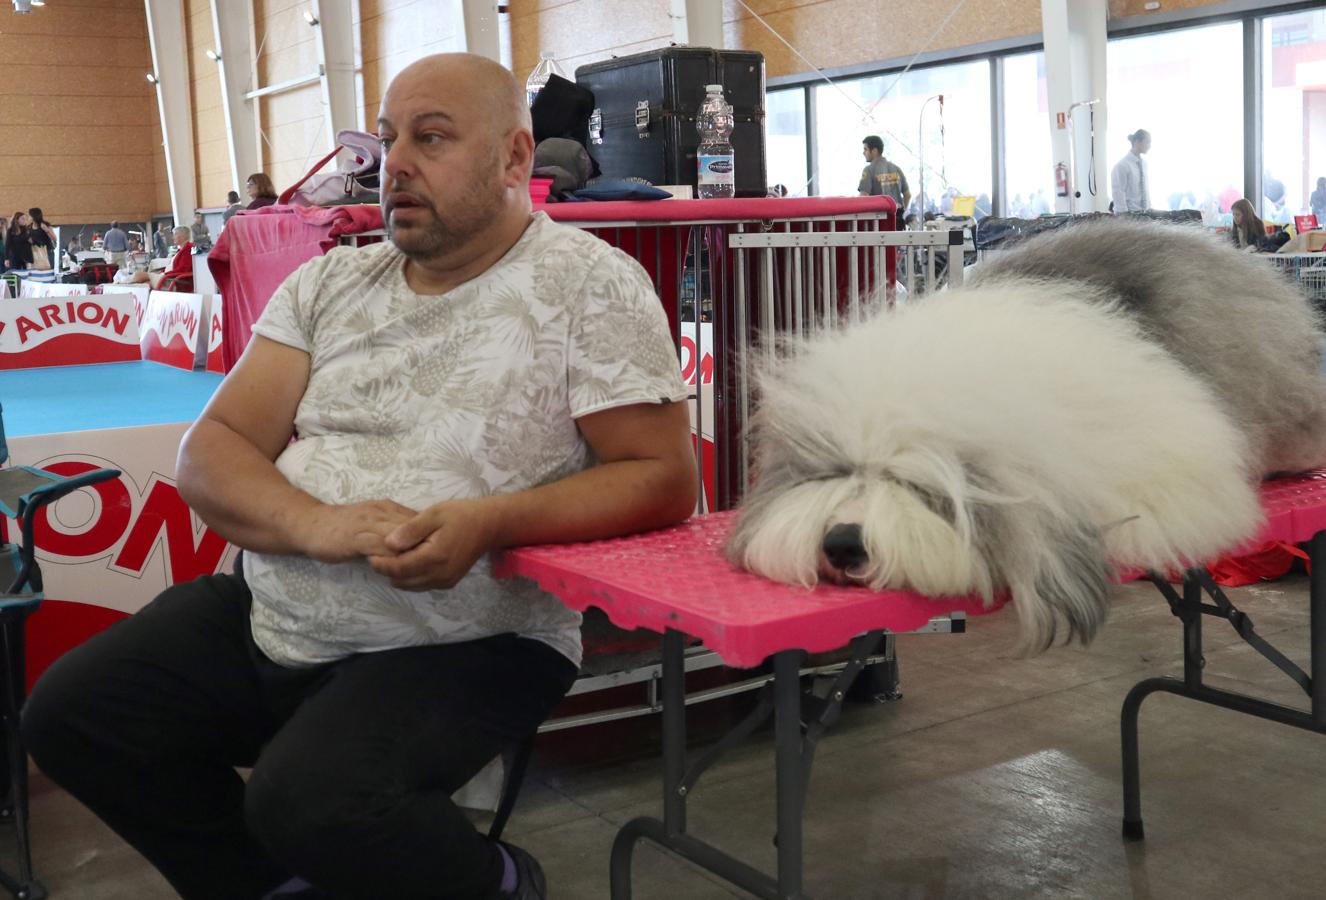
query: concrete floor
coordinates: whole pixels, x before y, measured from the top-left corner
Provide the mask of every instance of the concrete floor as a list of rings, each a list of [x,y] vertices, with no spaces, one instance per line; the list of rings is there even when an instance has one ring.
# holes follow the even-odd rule
[[[1326,895],[1326,742],[1315,735],[1162,694],[1148,700],[1141,719],[1143,805],[1148,837],[1144,845],[1125,845],[1120,837],[1119,707],[1127,690],[1142,677],[1180,672],[1179,626],[1152,586],[1135,584],[1117,589],[1110,624],[1091,649],[1059,648],[1031,661],[1009,658],[1016,625],[1011,610],[971,622],[968,634],[900,637],[904,699],[888,706],[852,706],[818,750],[806,817],[807,890],[817,900],[1108,898],[1318,898]],[[660,812],[655,721],[544,740],[506,836],[542,860],[554,900],[606,899],[608,851],[617,828],[631,817]],[[36,866],[52,897],[79,900],[152,900],[174,896],[157,874],[69,797],[38,775],[32,803]],[[767,871],[772,869],[772,738],[765,731],[709,772],[691,797],[690,820],[693,831]],[[1227,624],[1207,619],[1208,682],[1302,707],[1305,699],[1295,686],[1239,640]],[[1297,576],[1278,584],[1230,592],[1264,636],[1306,667],[1308,610],[1306,579]],[[635,863],[635,900],[704,900],[748,896],[647,845],[640,846]],[[12,847],[0,840],[0,866],[12,864]]]

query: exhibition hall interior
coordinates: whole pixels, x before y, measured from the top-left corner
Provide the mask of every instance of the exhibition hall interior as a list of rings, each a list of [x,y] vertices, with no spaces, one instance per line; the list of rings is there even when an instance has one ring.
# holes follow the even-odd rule
[[[0,900],[727,900],[1188,900],[1320,898],[1326,871],[1326,513],[1326,3],[1277,0],[7,0],[0,8],[0,124],[0,637]]]

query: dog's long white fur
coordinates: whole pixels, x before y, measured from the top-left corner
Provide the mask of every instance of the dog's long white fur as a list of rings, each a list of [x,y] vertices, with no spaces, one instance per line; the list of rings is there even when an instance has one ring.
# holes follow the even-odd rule
[[[1293,415],[1261,415],[1222,386],[1228,381],[1247,388],[1236,376],[1197,370],[1185,359],[1185,335],[1157,335],[1155,296],[1142,303],[1096,280],[1057,276],[1011,260],[971,288],[941,293],[858,326],[804,343],[761,374],[753,432],[757,478],[728,550],[738,563],[782,582],[813,584],[822,574],[820,545],[828,528],[840,521],[858,521],[870,562],[860,579],[874,587],[908,588],[935,596],[1010,590],[1031,650],[1049,645],[1060,626],[1088,641],[1104,619],[1109,575],[1118,567],[1170,570],[1212,558],[1253,538],[1262,520],[1255,482],[1279,458],[1326,461],[1326,403],[1316,350],[1251,398],[1276,390],[1298,394]],[[1298,303],[1305,332],[1281,351],[1304,354],[1299,343],[1320,339],[1303,302],[1281,294],[1212,303],[1209,309],[1258,316],[1255,303]],[[1077,246],[1145,239],[1160,254],[1173,229],[1127,225],[1095,227],[1096,237]],[[1234,258],[1199,235],[1180,234],[1177,243],[1240,270],[1264,262]],[[1229,356],[1203,365],[1247,366],[1256,356],[1239,351],[1240,323],[1228,320]],[[1246,269],[1254,283],[1272,276]]]

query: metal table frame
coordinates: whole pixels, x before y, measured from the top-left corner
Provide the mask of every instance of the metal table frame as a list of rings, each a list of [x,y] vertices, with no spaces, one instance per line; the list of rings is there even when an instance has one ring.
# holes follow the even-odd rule
[[[852,641],[850,658],[823,697],[803,693],[800,676],[803,650],[785,650],[772,656],[774,678],[762,690],[754,710],[692,764],[687,767],[684,679],[685,635],[670,629],[663,637],[662,688],[663,818],[639,817],[625,824],[616,836],[610,857],[611,900],[631,900],[631,857],[637,841],[647,839],[765,900],[809,900],[803,889],[803,811],[815,749],[824,732],[838,719],[849,686],[886,637],[885,631],[871,631]],[[755,731],[772,715],[774,719],[776,758],[776,817],[777,875],[773,878],[691,834],[687,829],[686,802],[700,777],[722,754]]]
[[[1319,531],[1310,538],[1310,675],[1256,633],[1251,618],[1235,607],[1204,569],[1193,569],[1186,572],[1181,595],[1158,574],[1150,577],[1168,601],[1172,612],[1183,623],[1183,678],[1157,677],[1142,680],[1131,689],[1123,703],[1121,717],[1124,811],[1122,827],[1125,839],[1139,841],[1145,837],[1141,813],[1138,720],[1142,702],[1153,693],[1164,692],[1305,730],[1326,734],[1326,531]],[[1310,699],[1310,710],[1305,711],[1236,692],[1208,686],[1201,681],[1205,662],[1202,647],[1202,616],[1226,619],[1243,639],[1302,688]],[[1206,595],[1212,602],[1203,602]]]

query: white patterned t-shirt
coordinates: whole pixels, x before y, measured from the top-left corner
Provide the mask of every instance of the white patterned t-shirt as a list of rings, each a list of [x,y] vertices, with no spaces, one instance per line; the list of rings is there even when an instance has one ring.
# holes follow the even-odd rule
[[[306,263],[280,286],[253,329],[255,333],[311,354],[311,374],[295,418],[296,438],[275,461],[278,469],[292,484],[324,502],[338,505],[386,498],[418,510],[439,501],[521,491],[560,479],[593,465],[593,453],[574,423],[576,417],[627,404],[673,402],[687,397],[661,304],[645,271],[629,256],[577,228],[555,224],[539,212],[513,247],[490,270],[442,295],[416,295],[404,280],[404,257],[389,241],[360,249],[340,248]],[[486,556],[452,589],[423,592],[398,591],[363,560],[329,565],[302,556],[246,553],[244,571],[253,596],[252,625],[255,642],[273,661],[292,666],[319,664],[359,653],[410,646],[467,641],[509,632],[544,642],[580,664],[580,616],[526,580],[494,580]]]

